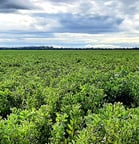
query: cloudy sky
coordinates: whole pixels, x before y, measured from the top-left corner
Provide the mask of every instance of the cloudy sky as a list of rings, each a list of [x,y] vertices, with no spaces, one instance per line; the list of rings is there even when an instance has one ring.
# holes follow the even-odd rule
[[[0,47],[5,46],[11,47],[16,46],[36,46],[43,45],[59,47],[113,47],[117,48],[122,47],[139,47],[139,0],[0,0]]]

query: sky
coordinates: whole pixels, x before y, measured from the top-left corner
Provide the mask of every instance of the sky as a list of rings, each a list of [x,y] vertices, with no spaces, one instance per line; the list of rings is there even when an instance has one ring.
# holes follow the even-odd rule
[[[45,46],[79,48],[89,48],[91,47],[102,48],[139,47],[139,0],[0,0],[0,47],[7,47],[30,46]]]

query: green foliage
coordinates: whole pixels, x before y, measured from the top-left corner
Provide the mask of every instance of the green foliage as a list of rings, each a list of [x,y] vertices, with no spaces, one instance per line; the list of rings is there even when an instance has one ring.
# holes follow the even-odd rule
[[[67,117],[67,114],[62,114],[56,113],[56,121],[54,125],[51,127],[53,128],[52,133],[52,141],[51,139],[52,143],[59,144],[60,142],[64,142],[65,137],[64,139],[65,135],[64,137],[65,133],[65,129],[68,115]]]
[[[1,51],[0,54],[0,132],[0,143],[3,144],[66,144],[80,144],[103,143],[108,144],[112,143],[119,144],[133,143],[134,144],[139,143],[139,56],[138,51]]]
[[[139,141],[139,114],[139,110],[137,109],[127,109],[127,111],[121,103],[115,103],[114,105],[110,104],[105,104],[103,108],[99,110],[100,111],[96,114],[89,113],[86,117],[86,123],[87,127],[81,131],[80,130],[80,134],[77,136],[76,143],[79,144],[85,143],[86,144],[95,143],[100,144],[98,143],[113,144],[111,143],[120,144],[125,144],[138,143]]]
[[[135,107],[139,106],[139,90],[138,92],[139,79],[138,75],[132,73],[126,72],[124,71],[125,74],[124,75],[120,73],[121,74],[115,74],[113,77],[111,76],[109,81],[106,82],[103,89],[104,89],[106,96],[105,98],[106,102],[112,102],[110,103],[118,102],[122,102],[125,106],[130,107]],[[123,74],[123,70],[122,69],[122,72]]]
[[[0,91],[0,115],[5,118],[5,116],[6,118],[9,113],[10,115],[11,110],[10,112],[10,108],[14,105],[14,97],[13,97],[8,89],[4,90],[6,91]]]
[[[1,120],[0,123],[1,130],[0,131],[0,139],[2,144],[9,143],[13,143],[13,144],[17,143],[22,144],[22,143],[26,144],[30,143],[35,144],[48,142],[49,140],[51,124],[51,120],[49,114],[49,109],[47,106],[43,106],[38,110],[33,109],[29,110],[23,110],[15,109],[17,108],[12,109],[12,114],[5,120]]]

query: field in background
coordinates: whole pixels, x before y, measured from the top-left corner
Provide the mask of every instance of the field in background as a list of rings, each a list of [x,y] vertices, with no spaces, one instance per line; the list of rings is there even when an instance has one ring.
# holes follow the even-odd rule
[[[139,142],[139,62],[139,51],[131,50],[102,50],[78,51],[74,50],[60,51],[29,51],[17,51],[10,51],[0,51],[0,144],[7,144],[14,143],[23,144],[45,144],[43,143],[58,144],[74,143],[81,144],[99,144],[104,143],[108,144],[112,143],[119,144],[135,144]]]

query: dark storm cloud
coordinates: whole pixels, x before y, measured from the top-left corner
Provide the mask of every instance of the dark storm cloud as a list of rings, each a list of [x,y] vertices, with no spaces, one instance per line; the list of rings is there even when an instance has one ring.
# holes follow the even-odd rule
[[[0,12],[4,12],[5,13],[9,12],[13,12],[17,10],[24,9],[32,9],[34,7],[32,3],[28,0],[0,0]]]

